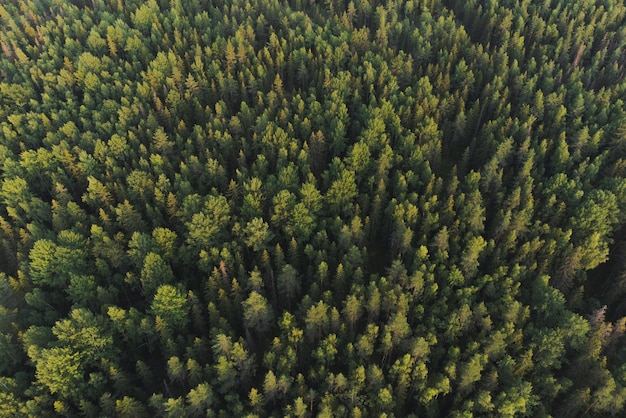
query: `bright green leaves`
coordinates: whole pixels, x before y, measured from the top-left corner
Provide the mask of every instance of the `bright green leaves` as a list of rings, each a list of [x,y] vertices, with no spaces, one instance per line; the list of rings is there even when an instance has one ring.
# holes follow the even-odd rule
[[[35,284],[43,283],[51,285],[63,286],[66,280],[64,268],[67,266],[63,259],[59,259],[57,255],[57,245],[49,240],[40,240],[35,243],[30,253],[30,257],[31,261],[30,266],[31,278]]]
[[[348,156],[350,167],[350,169],[356,173],[359,179],[363,178],[365,174],[367,174],[370,168],[371,158],[371,154],[368,144],[362,141],[361,141],[355,144],[351,149]]]
[[[159,12],[160,12],[158,4],[153,0],[145,3],[140,6],[135,12],[131,14],[131,18],[133,25],[145,33],[148,33],[153,24],[157,20]]]
[[[20,400],[18,395],[20,391],[17,383],[14,378],[0,377],[0,416],[5,417],[23,418],[28,417],[26,405]]]
[[[84,241],[78,234],[68,231],[63,231],[59,236],[59,245],[47,239],[38,240],[34,245],[29,255],[30,260],[29,271],[31,280],[36,284],[44,284],[50,286],[61,288],[66,285],[72,273],[80,274],[86,272],[86,254],[84,250]]]
[[[83,88],[90,93],[97,94],[100,89],[101,81],[99,78],[102,67],[102,60],[89,52],[84,52],[77,59],[75,76]]]
[[[300,190],[300,194],[302,198],[302,202],[309,211],[313,214],[317,214],[321,210],[323,203],[323,197],[319,190],[316,188],[315,184],[307,182],[303,184]]]
[[[286,190],[282,190],[272,198],[273,204],[273,213],[271,219],[273,225],[277,227],[285,227],[290,218],[292,210],[296,203],[296,197],[290,192]]]
[[[324,301],[320,301],[316,304],[311,306],[307,311],[305,322],[306,326],[305,330],[307,335],[310,339],[318,339],[323,335],[323,331],[327,328],[329,321],[328,313],[329,307]]]
[[[578,238],[577,241],[582,241],[580,258],[581,268],[588,270],[592,269],[605,261],[608,257],[608,246],[612,241],[610,235],[613,230],[614,226],[620,218],[620,214],[616,196],[609,191],[603,190],[595,190],[590,193],[588,198],[577,208],[575,216],[570,221],[574,238]]]
[[[81,393],[85,388],[81,359],[81,354],[68,347],[56,348],[42,350],[41,354],[36,362],[36,378],[47,387],[52,394],[58,393],[62,398],[79,397]]]
[[[83,196],[82,200],[89,205],[93,206],[94,209],[100,208],[104,208],[108,209],[113,201],[112,198],[111,193],[101,181],[90,175],[87,179],[89,183],[87,187],[87,192]]]
[[[286,227],[287,233],[292,235],[303,241],[307,240],[315,229],[316,225],[315,217],[311,213],[304,203],[301,202],[296,204],[293,209],[292,216]]]
[[[104,321],[99,317],[94,316],[90,311],[80,308],[72,311],[69,318],[58,322],[52,329],[53,334],[56,336],[60,344],[71,348],[79,352],[87,362],[94,362],[104,357],[110,357],[114,351],[113,344],[113,340]]]
[[[44,220],[49,217],[50,212],[42,200],[34,196],[29,187],[28,183],[21,177],[7,178],[1,182],[0,195],[0,200],[10,217],[19,224],[25,225],[28,218],[31,218],[40,221]]]
[[[152,236],[155,242],[157,247],[160,251],[160,255],[167,261],[173,261],[177,253],[177,234],[169,229],[161,227],[156,227],[152,232]]]
[[[186,295],[174,286],[165,284],[158,287],[151,305],[151,310],[154,315],[162,319],[173,329],[181,330],[185,328],[189,321],[189,304]]]
[[[230,207],[225,197],[221,196],[209,196],[201,211],[193,215],[190,222],[187,223],[188,233],[187,243],[197,251],[202,249],[207,250],[214,246],[219,245],[224,238],[228,236],[227,227],[230,220]]]
[[[464,273],[466,277],[470,277],[476,274],[479,264],[479,257],[487,245],[487,243],[482,236],[478,236],[471,239],[469,242],[467,247],[463,253],[461,259],[461,266]]]
[[[239,383],[248,381],[248,379],[256,373],[256,366],[254,360],[254,355],[250,354],[241,342],[233,342],[231,338],[223,334],[216,335],[213,347],[213,351],[216,361],[213,367],[216,373],[217,380],[219,383],[218,391],[223,394],[229,393]]]
[[[287,190],[282,190],[276,194],[272,200],[273,206],[271,221],[274,226],[282,229],[285,233],[287,237],[294,237],[299,240],[305,240],[311,235],[315,228],[316,224],[314,214],[320,208],[322,197],[315,187],[309,184],[302,187],[303,202],[298,202],[296,196]]]
[[[247,246],[258,252],[259,251],[266,248],[267,245],[272,238],[273,234],[269,231],[269,225],[261,218],[255,218],[248,222],[244,228],[244,241]]]
[[[97,371],[102,361],[116,358],[117,352],[113,345],[113,340],[106,323],[102,318],[96,316],[86,309],[75,309],[70,314],[68,319],[58,321],[52,329],[52,333],[56,337],[56,341],[52,342],[45,341],[46,336],[32,327],[28,332],[27,345],[28,355],[35,362],[37,380],[41,383],[53,394],[57,394],[62,398],[78,403],[78,400],[94,395],[99,390],[104,378],[103,374]],[[49,349],[44,346],[52,345]]]
[[[343,169],[336,180],[333,181],[326,195],[326,199],[333,213],[344,214],[348,214],[352,212],[353,200],[358,194],[358,190],[356,185],[354,172]]]
[[[526,414],[537,404],[537,396],[533,392],[533,388],[531,383],[525,381],[513,387],[508,392],[502,392],[498,397],[497,402],[501,405],[498,409],[498,416],[505,417],[514,417]],[[479,406],[484,405],[479,402]]]
[[[480,379],[483,369],[487,363],[487,356],[483,354],[476,354],[470,358],[470,360],[461,367],[459,379],[459,384],[458,388],[462,393],[466,393],[470,390],[474,383]]]
[[[163,259],[160,255],[150,252],[145,257],[140,277],[144,294],[152,296],[159,286],[173,283],[174,279],[174,275],[171,268]]]
[[[199,416],[204,414],[210,406],[214,400],[214,394],[211,387],[205,382],[204,382],[191,389],[187,395],[187,402],[190,408],[193,413]]]

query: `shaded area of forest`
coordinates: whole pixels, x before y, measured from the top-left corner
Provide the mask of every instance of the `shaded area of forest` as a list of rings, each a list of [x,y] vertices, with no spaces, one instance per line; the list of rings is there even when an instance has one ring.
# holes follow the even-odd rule
[[[0,6],[0,298],[0,417],[113,416],[125,417],[158,416],[427,416],[602,416],[623,414],[626,391],[623,235],[626,217],[626,116],[625,112],[626,8],[622,1],[564,1],[330,0],[325,2],[252,0],[221,1],[5,0]]]

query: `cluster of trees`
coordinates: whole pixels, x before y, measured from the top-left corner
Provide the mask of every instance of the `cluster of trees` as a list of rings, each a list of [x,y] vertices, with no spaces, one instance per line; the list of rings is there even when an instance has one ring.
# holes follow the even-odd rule
[[[626,311],[620,301],[626,292],[626,277],[620,233],[626,220],[626,24],[626,7],[622,1],[436,0],[221,1],[173,0],[5,0],[0,8],[0,310],[0,416],[382,416],[592,416],[621,413],[626,399]]]

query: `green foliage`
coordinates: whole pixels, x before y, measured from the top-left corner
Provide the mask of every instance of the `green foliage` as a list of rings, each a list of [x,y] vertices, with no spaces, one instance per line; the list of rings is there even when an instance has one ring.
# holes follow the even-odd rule
[[[85,390],[83,375],[84,371],[81,363],[82,357],[80,353],[73,351],[70,347],[56,348],[46,349],[41,351],[37,363],[36,376],[38,381],[45,385],[52,394],[58,394],[62,399],[73,398],[77,399],[81,396],[81,392]]]
[[[244,324],[247,328],[256,329],[260,331],[266,330],[272,323],[274,315],[271,307],[266,299],[261,295],[255,291],[253,291],[246,300],[242,302]]]
[[[162,318],[171,328],[179,330],[183,330],[189,322],[189,305],[186,295],[174,286],[165,284],[159,286],[151,304],[151,312],[158,318]]]
[[[71,272],[80,273],[86,271],[85,255],[81,245],[81,238],[75,234],[70,233],[72,239],[77,238],[72,244],[70,248],[60,245],[46,239],[39,240],[35,242],[33,247],[29,254],[30,262],[29,270],[31,279],[34,284],[41,284],[56,287],[62,287],[66,285],[70,278]]]
[[[625,352],[623,233],[626,206],[625,7],[622,1],[491,2],[434,0],[299,1],[127,1],[5,0],[0,6],[0,269],[0,416],[588,416],[623,415],[626,397]]]
[[[244,228],[244,241],[246,245],[250,247],[255,251],[259,251],[265,248],[268,243],[271,239],[272,235],[269,229],[269,225],[260,218],[255,218],[248,222]]]

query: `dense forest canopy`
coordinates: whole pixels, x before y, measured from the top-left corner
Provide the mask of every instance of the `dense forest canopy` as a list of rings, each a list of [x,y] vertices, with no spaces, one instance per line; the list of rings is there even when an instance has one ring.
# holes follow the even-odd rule
[[[304,416],[341,417],[604,416],[624,413],[626,397],[626,304],[625,228],[626,220],[626,7],[621,0],[502,0],[457,2],[449,0],[213,0],[5,0],[0,3],[0,299],[0,417]]]

